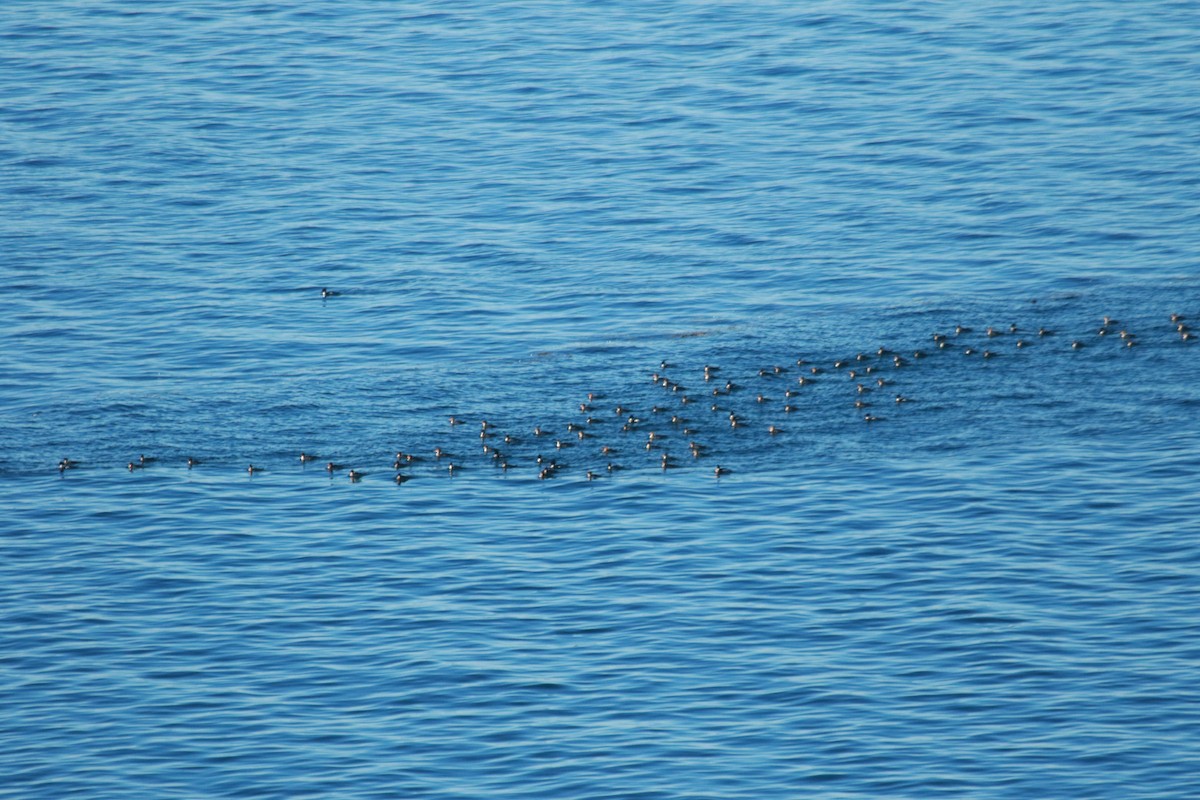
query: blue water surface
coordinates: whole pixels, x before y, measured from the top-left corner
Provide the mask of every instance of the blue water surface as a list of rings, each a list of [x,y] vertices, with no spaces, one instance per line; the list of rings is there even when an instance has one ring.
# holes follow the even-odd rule
[[[16,1],[0,19],[0,499],[0,798],[931,798],[1174,798],[1194,795],[1199,757],[1200,402],[1192,324],[1200,324],[1200,20],[1190,2],[949,3],[840,2],[213,3],[109,0],[81,4]]]

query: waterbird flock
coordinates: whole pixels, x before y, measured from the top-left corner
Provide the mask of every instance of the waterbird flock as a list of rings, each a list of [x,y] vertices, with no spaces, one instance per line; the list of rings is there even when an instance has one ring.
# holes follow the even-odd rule
[[[1115,317],[1103,316],[1089,334],[1060,334],[1044,327],[1025,329],[1015,324],[978,330],[962,325],[929,334],[928,347],[903,349],[875,346],[841,358],[821,360],[796,357],[786,364],[771,364],[743,374],[728,376],[719,364],[703,364],[686,369],[663,360],[646,378],[657,389],[656,400],[611,397],[601,390],[587,391],[571,416],[535,424],[527,430],[506,429],[486,419],[469,421],[459,414],[449,414],[447,439],[424,455],[398,448],[390,464],[369,465],[370,472],[302,450],[297,458],[301,468],[325,460],[324,471],[332,478],[342,473],[354,484],[377,471],[401,486],[420,474],[454,476],[468,470],[489,469],[502,476],[517,473],[548,480],[571,474],[590,482],[629,468],[668,471],[698,465],[718,479],[735,471],[720,464],[719,455],[731,432],[770,440],[781,436],[816,403],[845,405],[848,423],[856,414],[860,424],[879,425],[921,400],[901,391],[907,375],[926,359],[971,358],[989,362],[1027,352],[1035,346],[1077,352],[1093,346],[1131,349],[1152,338],[1156,345],[1192,342],[1193,335],[1183,314],[1170,313],[1163,326],[1143,336],[1126,328]],[[157,460],[141,454],[125,466],[130,473],[144,470]],[[61,475],[81,467],[83,462],[64,456],[56,466]],[[251,462],[244,470],[251,478],[267,471]],[[190,455],[185,462],[188,469],[199,467],[203,462]],[[341,294],[322,288],[322,299]]]

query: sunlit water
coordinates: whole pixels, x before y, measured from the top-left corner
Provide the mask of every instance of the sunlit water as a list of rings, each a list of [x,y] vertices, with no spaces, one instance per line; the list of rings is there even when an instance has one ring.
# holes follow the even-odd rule
[[[864,3],[630,3],[209,5],[118,0],[80,5],[13,4],[0,23],[0,319],[0,798],[423,797],[435,798],[1180,797],[1193,793],[1198,758],[1200,396],[1189,324],[1200,325],[1197,19],[1188,3],[943,6]]]

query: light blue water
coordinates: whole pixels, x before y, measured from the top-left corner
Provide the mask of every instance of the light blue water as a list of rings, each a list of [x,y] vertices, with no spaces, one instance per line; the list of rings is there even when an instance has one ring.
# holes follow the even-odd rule
[[[887,3],[403,3],[208,4],[114,0],[84,4],[8,3],[0,27],[0,498],[0,798],[405,798],[1180,797],[1195,794],[1200,548],[1198,351],[1169,317],[1200,326],[1199,24],[1191,3],[988,3],[961,7]],[[392,463],[399,450],[419,455],[397,487]],[[540,481],[538,454],[563,468]]]

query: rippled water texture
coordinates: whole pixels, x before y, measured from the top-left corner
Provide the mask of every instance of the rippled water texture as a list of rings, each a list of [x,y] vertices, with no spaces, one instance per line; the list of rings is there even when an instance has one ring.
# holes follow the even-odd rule
[[[8,2],[0,25],[0,498],[0,798],[779,798],[980,797],[1179,798],[1195,793],[1200,618],[1200,402],[1190,325],[1200,325],[1197,17],[1190,3],[446,3],[215,4],[114,0],[84,4]]]

